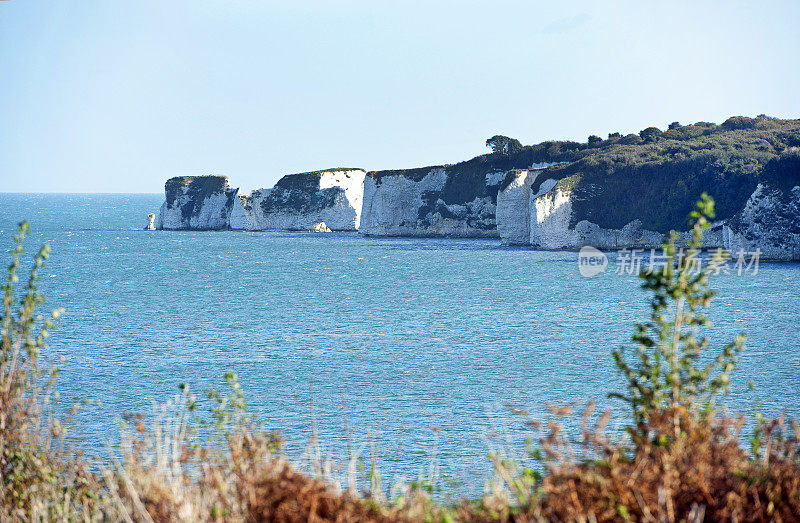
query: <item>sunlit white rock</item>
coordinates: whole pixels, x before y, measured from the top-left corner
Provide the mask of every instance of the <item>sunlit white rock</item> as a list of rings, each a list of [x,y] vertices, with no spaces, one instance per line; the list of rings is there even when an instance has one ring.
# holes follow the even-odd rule
[[[510,174],[514,177],[507,186],[499,191],[497,197],[496,218],[498,233],[504,245],[530,245],[530,211],[531,185],[537,179],[538,171],[526,169],[514,171]]]
[[[468,201],[446,203],[441,196],[449,177],[446,167],[433,167],[421,177],[401,172],[397,174],[369,173],[364,182],[364,206],[362,210],[361,233],[368,236],[407,236],[497,237],[495,212],[496,206],[492,196],[477,196]],[[488,173],[483,180],[487,184],[496,185],[496,173]]]
[[[331,232],[333,231],[329,228],[325,222],[318,222],[313,224],[311,228],[311,232]]]
[[[205,230],[216,230],[229,228],[229,219],[238,190],[229,188],[227,176],[199,176],[173,177],[165,183],[166,200],[161,207],[158,218],[157,229],[177,230],[182,229]]]
[[[748,200],[742,212],[732,218],[723,230],[724,245],[734,257],[741,251],[751,253],[759,250],[762,258],[780,260],[800,260],[800,186],[795,186],[790,190],[785,190],[759,183],[757,187]]]
[[[359,229],[361,218],[365,171],[358,169],[335,169],[330,170],[284,176],[272,189],[260,189],[253,191],[247,198],[242,198],[239,205],[234,207],[231,219],[231,228],[250,230],[310,230],[315,223],[324,222],[330,229],[340,231],[355,231]]]

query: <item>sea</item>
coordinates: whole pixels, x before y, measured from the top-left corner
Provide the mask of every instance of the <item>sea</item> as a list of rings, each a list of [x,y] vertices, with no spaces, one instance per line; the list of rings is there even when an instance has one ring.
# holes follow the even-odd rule
[[[64,307],[44,355],[61,366],[58,384],[62,403],[85,401],[76,419],[75,440],[88,453],[102,457],[114,452],[124,413],[151,413],[178,397],[182,383],[196,393],[202,409],[210,406],[203,393],[210,387],[225,390],[224,374],[235,371],[253,415],[267,427],[281,429],[289,453],[301,462],[316,431],[323,456],[340,463],[355,456],[368,465],[374,460],[385,482],[411,481],[433,473],[438,483],[463,494],[480,491],[491,474],[490,451],[525,456],[525,440],[537,441],[530,419],[547,420],[552,406],[574,405],[577,413],[594,400],[597,413],[612,409],[612,431],[629,421],[627,405],[607,395],[624,390],[624,381],[613,364],[611,350],[629,345],[635,324],[648,319],[648,299],[635,275],[620,269],[620,253],[609,253],[609,268],[593,277],[582,277],[575,252],[504,247],[495,239],[366,238],[354,233],[203,231],[145,231],[147,213],[157,213],[164,196],[157,194],[5,194],[0,194],[0,246],[7,263],[17,222],[29,220],[32,231],[26,242],[28,257],[43,243],[53,249],[39,285],[47,299],[43,310]],[[800,264],[760,261],[758,266],[712,276],[711,283],[718,293],[708,312],[714,324],[709,353],[714,354],[742,331],[748,340],[729,395],[722,400],[733,413],[800,416]]]

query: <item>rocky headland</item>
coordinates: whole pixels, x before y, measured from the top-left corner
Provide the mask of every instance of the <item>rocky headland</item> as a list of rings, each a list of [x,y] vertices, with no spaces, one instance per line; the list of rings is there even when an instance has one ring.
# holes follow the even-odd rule
[[[637,134],[610,133],[606,140],[593,135],[584,143],[553,140],[526,147],[507,137],[494,137],[487,142],[494,151],[457,164],[400,170],[374,171],[340,168],[284,176],[273,187],[242,195],[222,176],[176,177],[165,184],[166,199],[158,216],[158,229],[320,230],[320,223],[332,231],[357,231],[366,236],[497,237],[506,245],[522,245],[545,249],[577,249],[587,244],[603,249],[659,247],[668,230],[687,230],[686,217],[702,191],[716,199],[717,220],[706,239],[706,245],[735,251],[760,249],[764,259],[800,260],[800,120],[784,120],[762,116],[754,118],[733,117],[719,125],[703,122],[690,125],[670,124],[666,132],[651,126]]]

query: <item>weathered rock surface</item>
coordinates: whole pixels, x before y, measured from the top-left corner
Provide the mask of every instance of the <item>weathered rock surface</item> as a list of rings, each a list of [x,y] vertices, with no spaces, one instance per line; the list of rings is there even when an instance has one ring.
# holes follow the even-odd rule
[[[155,223],[156,214],[150,213],[147,216],[148,222],[146,226],[145,225],[145,230],[156,230]]]
[[[426,171],[424,175],[414,177],[401,174],[384,174],[368,173],[364,181],[364,202],[360,232],[365,235],[384,236],[408,236],[444,234],[446,225],[442,223],[441,213],[431,221],[431,210],[435,213],[436,197],[444,187],[447,176],[444,167],[435,167]]]
[[[246,210],[254,198],[260,198],[257,194],[262,191],[268,191],[271,189],[261,189],[252,192],[250,195],[237,195],[239,202],[234,204],[229,220],[229,225],[232,230],[257,230],[258,226],[255,212]]]
[[[166,200],[161,207],[158,218],[157,229],[174,230],[192,229],[197,230],[216,230],[229,228],[231,212],[237,199],[238,189],[229,188],[228,177],[208,174],[208,176],[191,176],[175,177],[168,180],[165,185]]]
[[[539,173],[526,169],[512,171],[507,175],[510,179],[508,185],[497,193],[496,220],[499,235],[503,244],[510,245],[528,245],[530,241],[530,206],[531,186]]]
[[[498,196],[498,230],[505,245],[528,245],[544,249],[577,249],[588,245],[603,249],[637,248],[648,249],[661,247],[666,234],[644,228],[640,220],[633,220],[621,228],[604,228],[586,219],[578,219],[574,205],[577,187],[582,182],[578,175],[557,180],[550,178],[542,179],[544,171],[521,170],[511,173],[513,178]],[[735,255],[740,251],[752,253],[759,249],[762,259],[785,260],[800,260],[800,185],[781,187],[760,183],[741,212],[728,219],[715,222],[704,236],[704,248],[723,248]],[[681,233],[681,240],[688,239],[689,231]],[[527,210],[522,204],[527,199]]]
[[[581,196],[577,190],[582,182],[581,176],[575,175],[559,179],[548,178],[545,172],[540,172],[540,177],[532,183],[529,204],[529,239],[527,244],[541,249],[579,249],[584,246],[592,246],[601,249],[615,249],[630,248],[649,249],[660,248],[663,244],[666,233],[649,230],[644,227],[641,219],[635,219],[620,228],[604,228],[580,215],[574,204]],[[714,225],[705,233],[704,246],[708,248],[723,247],[723,221]],[[687,240],[690,234],[686,231],[681,234],[681,240]]]
[[[253,191],[249,196],[240,198],[231,215],[230,225],[231,229],[254,230],[287,230],[308,231],[317,223],[323,222],[333,231],[356,231],[360,227],[365,171],[358,169],[332,169],[323,171],[288,175],[280,179],[273,188]]]
[[[609,134],[607,141],[593,136],[585,143],[553,141],[483,155],[456,164],[402,170],[365,172],[359,169],[332,169],[286,176],[270,189],[259,189],[244,197],[228,186],[226,177],[183,177],[170,179],[165,186],[167,197],[158,218],[159,229],[313,230],[323,224],[331,230],[358,231],[367,236],[499,237],[506,244],[548,249],[577,249],[589,245],[602,249],[659,248],[667,231],[687,228],[686,217],[703,191],[715,198],[718,221],[706,235],[706,246],[749,251],[760,250],[765,259],[800,260],[800,120],[783,120],[760,115],[755,118],[731,117],[720,125],[704,122],[689,125],[671,124],[665,132],[650,127],[637,135]]]
[[[769,185],[759,184],[741,213],[730,219],[723,232],[725,247],[735,254],[740,251],[749,252],[761,251],[761,257],[765,259],[784,260],[800,260],[800,186],[795,186],[790,189],[782,189]]]
[[[499,237],[497,220],[498,192],[506,183],[510,173],[551,166],[555,163],[539,163],[529,153],[512,156],[493,154],[480,156],[457,164],[413,169],[369,172],[365,178],[361,233],[368,236],[492,237]],[[511,191],[505,204],[510,204]],[[508,208],[501,212],[516,212]],[[504,223],[511,224],[510,218]]]
[[[779,260],[800,260],[800,147],[789,147],[777,157],[770,160],[765,166],[758,184],[741,211],[728,220],[723,231],[725,246],[735,255],[738,251],[753,252],[757,249],[761,251],[763,258]]]
[[[480,174],[477,181],[451,170],[448,165],[404,171],[384,171],[367,173],[364,183],[364,203],[360,233],[369,236],[406,236],[497,237],[497,231],[495,215],[497,191],[505,173],[491,172]]]

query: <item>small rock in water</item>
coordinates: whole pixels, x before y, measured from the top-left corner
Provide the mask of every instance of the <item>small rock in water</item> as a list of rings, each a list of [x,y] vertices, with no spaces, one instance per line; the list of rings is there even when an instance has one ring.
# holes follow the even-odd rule
[[[145,228],[143,229],[148,230],[156,230],[154,223],[155,218],[155,214],[151,213],[147,214],[148,222]]]
[[[332,230],[327,226],[325,222],[317,222],[312,225],[311,229],[311,232],[332,232]]]

